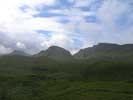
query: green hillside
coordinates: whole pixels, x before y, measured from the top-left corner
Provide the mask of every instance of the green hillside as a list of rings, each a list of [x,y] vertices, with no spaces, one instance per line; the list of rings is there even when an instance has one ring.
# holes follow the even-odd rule
[[[71,60],[60,60],[55,59],[55,55],[53,60],[50,56],[41,55],[43,56],[30,56],[18,55],[20,54],[1,56],[0,59],[0,100],[133,100],[133,64],[132,60],[133,60],[132,52],[127,52],[127,48],[126,50],[121,56],[116,52],[115,54],[115,50],[110,50],[114,52],[112,53],[113,57],[109,55],[105,56],[106,54],[107,53],[101,52],[105,54],[103,54],[99,56],[95,52],[95,57],[93,56],[88,57],[84,59],[75,59],[71,56],[72,57],[69,56]],[[66,55],[62,53],[63,57]]]

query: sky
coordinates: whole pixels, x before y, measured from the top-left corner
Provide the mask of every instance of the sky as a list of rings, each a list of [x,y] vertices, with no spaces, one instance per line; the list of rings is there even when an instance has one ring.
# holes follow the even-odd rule
[[[16,50],[24,51],[31,54],[34,54],[46,49],[50,46],[54,45],[59,46],[71,51],[71,53],[76,53],[79,49],[89,47],[102,42],[115,43],[122,44],[133,43],[133,0],[0,0],[0,54],[6,54]]]

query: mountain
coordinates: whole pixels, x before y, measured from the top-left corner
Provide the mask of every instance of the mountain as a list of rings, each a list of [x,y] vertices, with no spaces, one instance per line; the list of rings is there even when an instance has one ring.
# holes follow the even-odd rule
[[[29,56],[31,55],[22,51],[16,50],[14,50],[14,51],[7,55],[12,56]]]
[[[90,47],[83,49],[82,49],[77,53],[74,55],[75,58],[80,59],[86,59],[96,57],[94,58],[103,57],[115,58],[119,58],[133,56],[133,44],[129,44],[121,45],[109,43],[100,43],[97,45],[92,46],[94,47]]]
[[[101,43],[92,47],[80,50],[74,57],[80,58],[87,58],[85,59],[72,59],[73,57],[70,52],[62,48],[55,46],[50,47],[46,51],[42,51],[38,54],[29,57],[23,56],[25,53],[20,51],[16,51],[12,52],[9,56],[1,56],[0,59],[0,100],[76,100],[84,100],[82,99],[91,100],[98,100],[99,98],[102,100],[117,100],[133,100],[133,45],[131,44],[122,45],[112,44]],[[113,57],[113,59],[106,59],[107,57]],[[119,57],[124,59],[114,59]],[[103,57],[104,59],[100,58]]]
[[[43,51],[42,51],[34,56],[38,57],[42,57],[43,56],[51,58],[57,60],[67,60],[72,59],[72,57],[71,53],[63,48],[57,46],[53,46],[49,47],[47,50]]]

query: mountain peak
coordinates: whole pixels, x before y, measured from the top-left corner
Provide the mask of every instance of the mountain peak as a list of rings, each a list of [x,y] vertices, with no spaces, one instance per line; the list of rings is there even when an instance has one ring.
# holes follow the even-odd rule
[[[35,56],[44,56],[57,60],[66,60],[67,59],[72,58],[72,56],[70,52],[65,49],[61,47],[55,46],[51,46],[47,49],[48,50],[42,51],[38,54]]]
[[[94,47],[90,47],[83,49],[82,49],[77,53],[74,55],[74,57],[79,59],[81,58],[85,59],[83,58],[99,57],[104,57],[111,56],[109,57],[114,57],[118,56],[116,57],[120,56],[118,57],[125,56],[121,54],[128,54],[126,53],[131,54],[133,54],[132,52],[133,50],[133,44],[127,44],[121,45],[110,43],[99,43],[99,44],[92,46]]]
[[[47,50],[53,49],[56,50],[63,50],[68,51],[63,48],[58,46],[52,45],[54,46],[50,46]]]
[[[9,54],[9,55],[14,56],[12,55],[23,56],[28,56],[30,55],[25,52],[18,50],[14,50],[14,51]]]

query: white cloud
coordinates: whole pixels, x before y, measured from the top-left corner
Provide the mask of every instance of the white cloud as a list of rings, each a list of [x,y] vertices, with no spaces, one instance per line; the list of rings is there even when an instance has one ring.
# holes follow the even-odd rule
[[[16,45],[18,48],[25,49],[26,48],[25,44],[21,43],[22,42],[17,42]]]
[[[35,16],[35,15],[40,13],[41,12],[45,12],[45,8],[44,10],[43,7],[49,6],[54,6],[57,2],[57,0],[0,0],[0,52],[3,53],[9,52],[15,49],[20,50],[24,50],[27,52],[31,53],[35,53],[46,48],[51,45],[57,45],[65,48],[71,50],[71,52],[74,52],[81,48],[89,46],[91,46],[96,43],[101,41],[110,42],[128,43],[133,41],[131,37],[133,36],[131,33],[133,32],[132,27],[129,23],[131,24],[132,22],[133,16],[130,11],[130,9],[132,11],[131,6],[130,8],[128,4],[132,2],[129,0],[130,2],[125,2],[122,0],[104,0],[104,1],[98,9],[94,11],[90,11],[90,10],[83,11],[80,7],[89,7],[94,5],[96,4],[90,4],[96,0],[69,0],[69,2],[75,2],[75,3],[72,7],[60,9],[60,7],[57,9],[53,9],[47,12],[55,14],[62,14],[66,16],[43,17]],[[128,23],[127,24],[125,29],[125,27],[121,29],[119,27],[116,23],[117,19],[118,19],[123,15],[121,14],[126,14]],[[86,22],[85,17],[87,16],[95,16],[98,20],[98,22],[94,23],[90,22]],[[50,35],[46,34],[39,33],[39,30],[44,31],[51,31]],[[68,22],[66,23],[61,23],[58,21],[64,18],[68,20]],[[130,12],[130,14],[126,13]]]
[[[103,4],[99,9],[97,14],[102,23],[108,25],[110,27],[115,27],[116,19],[121,17],[121,14],[125,13],[125,15],[129,8],[128,9],[128,5],[125,4],[120,2],[121,1],[113,0],[109,0],[104,3]]]
[[[91,15],[96,17],[98,20],[99,21],[95,23],[87,22],[86,21],[83,17],[84,16],[78,16],[70,17],[71,19],[71,21],[63,26],[68,30],[75,31],[75,29],[78,29],[78,33],[80,37],[84,38],[84,40],[82,41],[84,45],[82,45],[83,47],[92,46],[92,44],[95,44],[99,42],[106,42],[123,43],[133,43],[133,39],[131,38],[133,30],[132,29],[130,24],[128,27],[120,29],[121,26],[117,25],[117,24],[121,23],[116,21],[122,17],[122,15],[126,15],[129,16],[128,19],[126,19],[124,20],[132,22],[131,21],[133,17],[131,17],[132,15],[127,13],[128,11],[132,9],[129,5],[128,3],[124,3],[123,1],[119,0],[108,0],[103,2],[105,3],[100,4],[102,5],[96,10],[98,11],[93,11],[93,13]],[[95,0],[77,0],[80,2],[77,2],[75,6],[78,7],[85,7]],[[121,21],[122,24],[123,23],[125,21]],[[90,12],[92,11],[87,11]],[[77,33],[76,31],[75,33]]]
[[[37,7],[35,6],[40,6],[46,4],[46,5],[53,4],[54,2],[54,0],[33,0],[35,1],[31,0],[11,0],[9,1],[5,0],[1,0],[0,7],[1,8],[0,11],[1,15],[0,16],[0,25],[2,26],[1,31],[5,31],[6,30],[8,32],[25,32],[34,30],[38,29],[49,30],[54,31],[59,29],[57,28],[61,28],[60,27],[59,23],[56,22],[56,19],[48,18],[34,18],[34,16],[32,15],[39,13],[35,8]],[[19,7],[24,6],[25,6],[25,5],[29,7],[31,6],[34,8],[29,8],[25,11],[27,12],[23,12]]]
[[[8,53],[12,52],[12,49],[11,48],[7,48],[2,45],[0,45],[0,55],[8,54]]]
[[[52,45],[57,45],[63,47],[70,48],[68,47],[72,45],[70,44],[74,44],[73,43],[72,37],[70,37],[66,34],[61,33],[63,34],[59,33],[55,33],[57,34],[52,34],[51,38],[50,36],[49,46]],[[69,44],[69,45],[68,46],[68,44]]]
[[[33,53],[37,52],[39,50],[47,48],[45,47],[47,46],[42,46],[41,43],[46,41],[46,37],[44,37],[35,31],[40,30],[53,31],[57,31],[62,28],[61,27],[60,24],[56,22],[56,18],[44,18],[34,17],[35,14],[39,13],[37,9],[36,11],[36,7],[40,7],[43,5],[53,5],[55,1],[56,0],[9,0],[0,0],[0,38],[1,38],[0,43],[10,47],[12,49],[22,49],[28,52]],[[29,7],[25,10],[27,11],[23,11],[19,8],[23,6]],[[1,51],[2,50],[7,48],[1,47]],[[8,47],[7,50],[8,52]],[[3,36],[5,37],[2,37]]]

